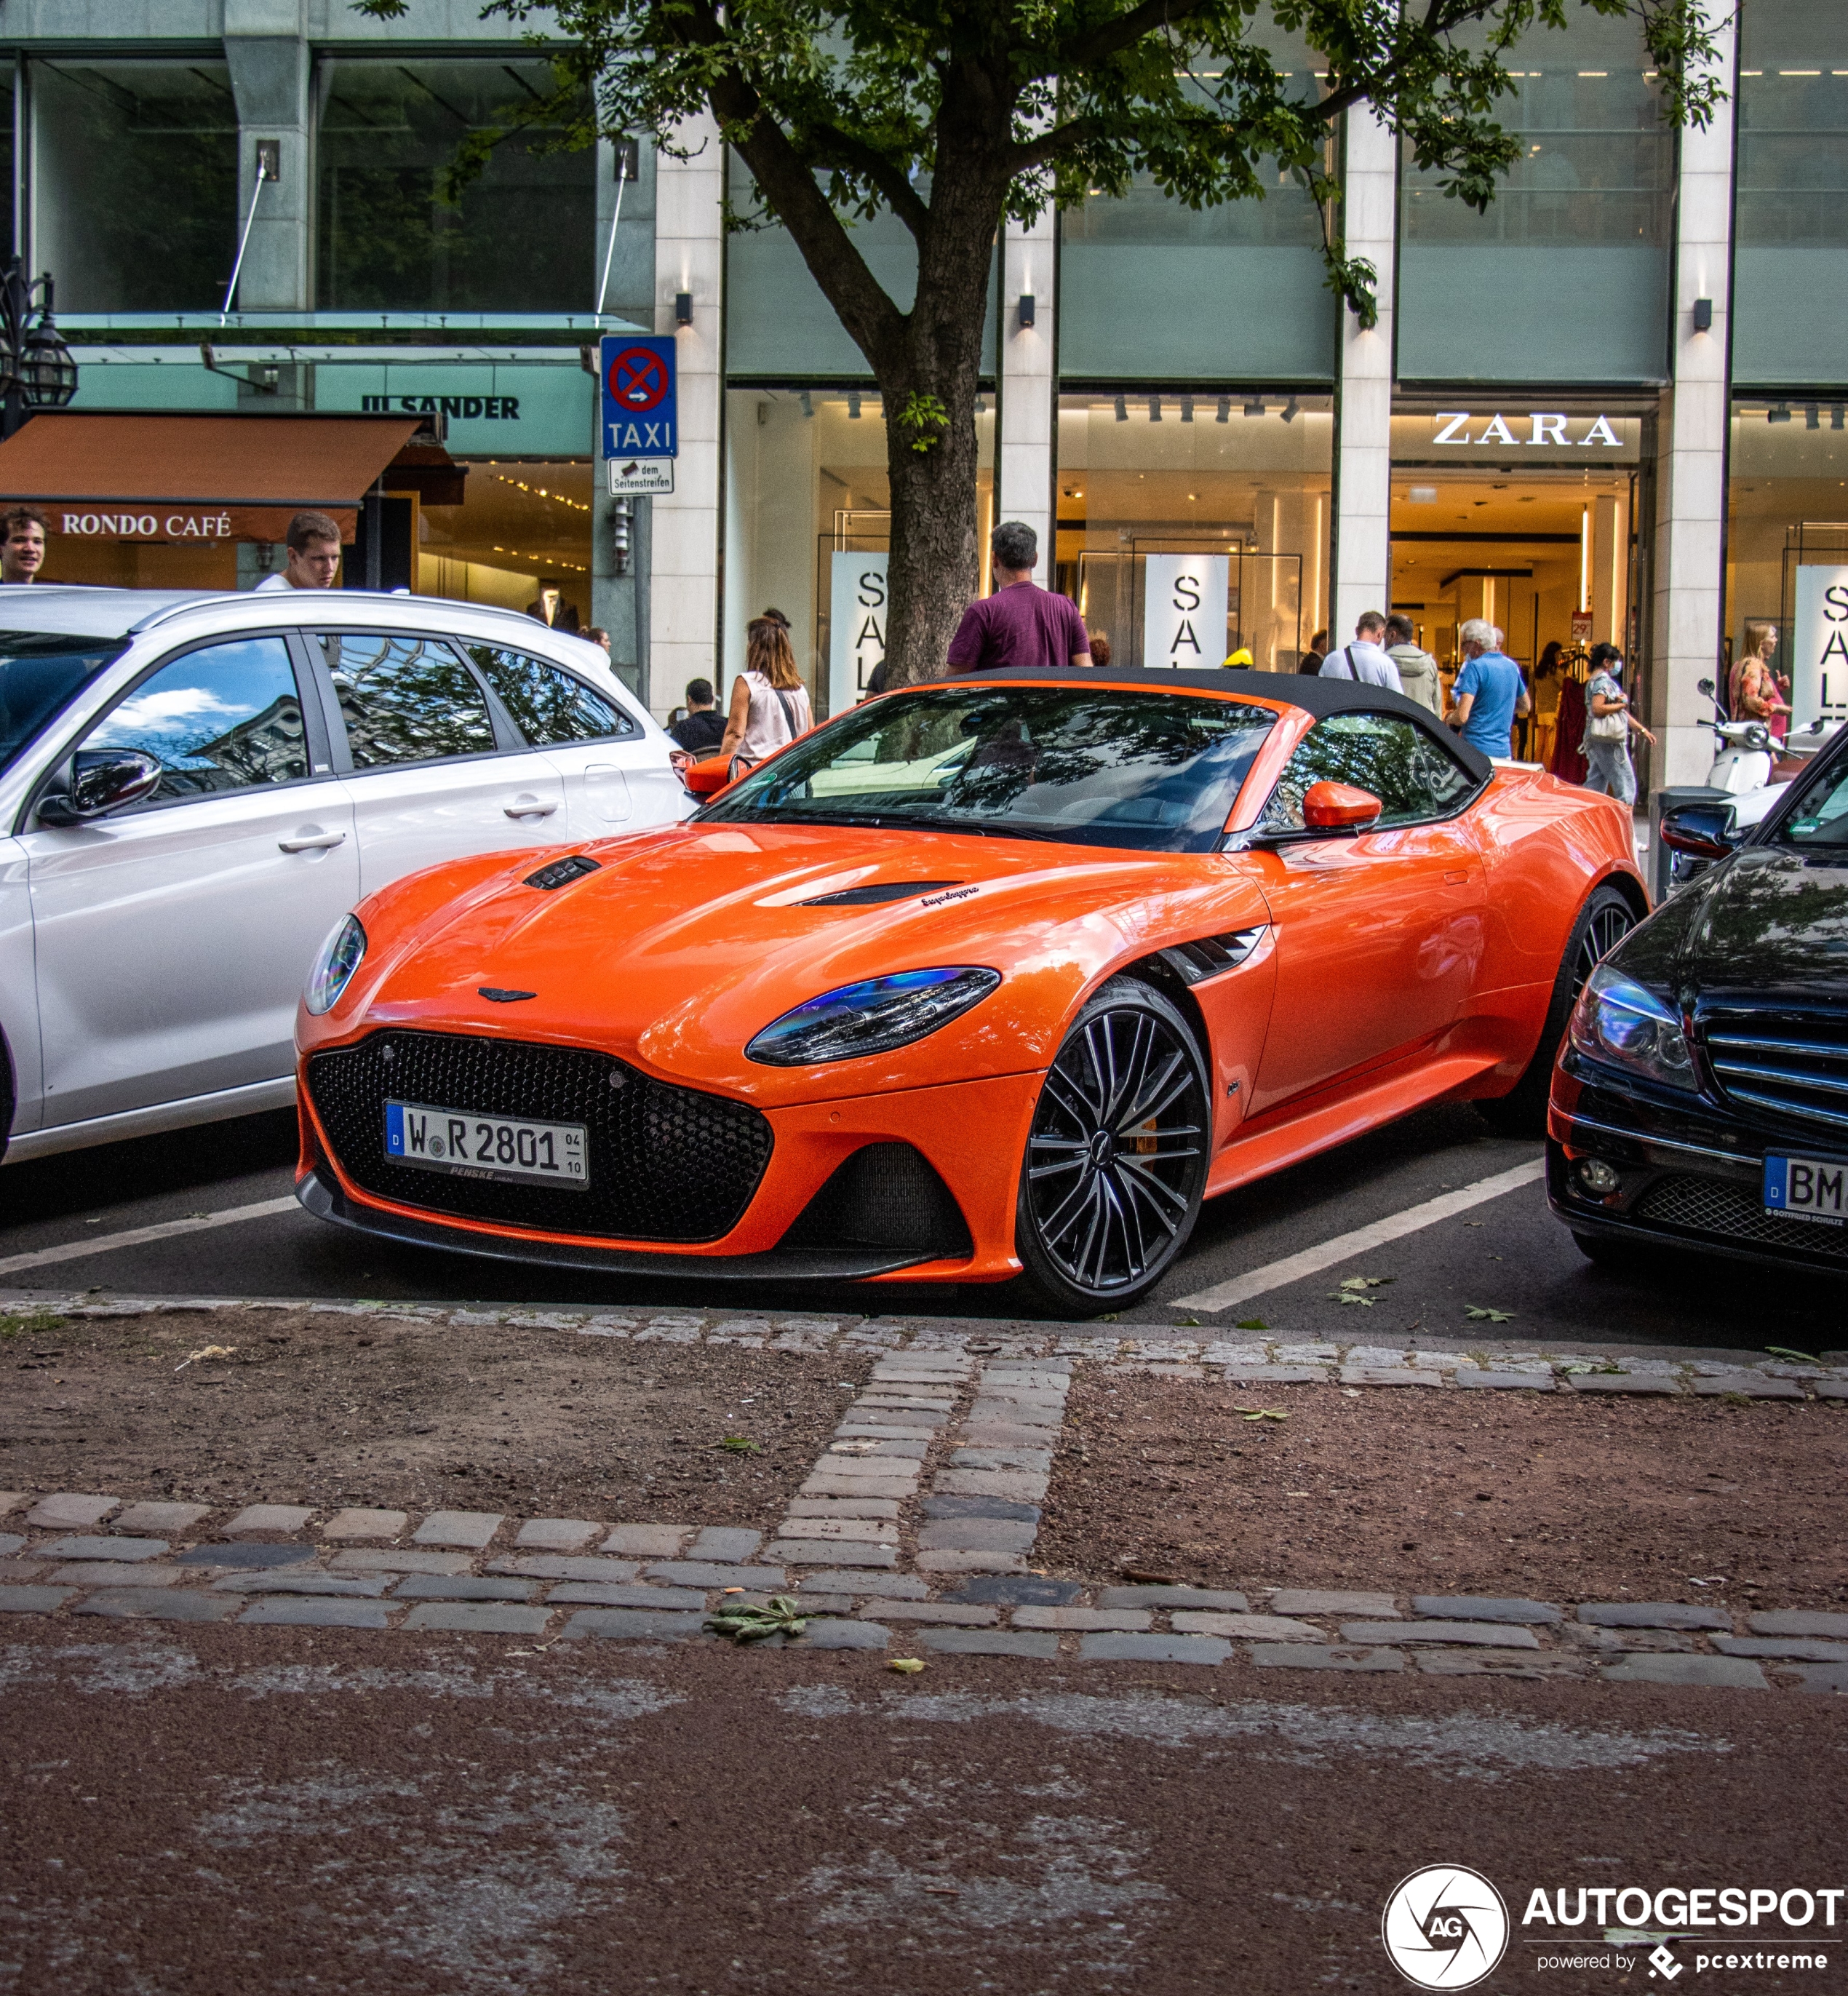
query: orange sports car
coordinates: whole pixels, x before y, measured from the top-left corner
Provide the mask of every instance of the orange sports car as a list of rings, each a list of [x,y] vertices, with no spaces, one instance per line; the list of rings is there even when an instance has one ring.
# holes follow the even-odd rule
[[[301,1199],[311,1212],[382,1237],[525,1261],[715,1278],[1019,1282],[1031,1304],[1069,1316],[1124,1306],[1147,1292],[1183,1247],[1204,1201],[1439,1099],[1475,1099],[1495,1122],[1542,1130],[1550,1065],[1574,996],[1595,962],[1647,910],[1625,808],[1526,766],[1491,764],[1413,703],[1368,685],[1252,672],[1013,671],[905,688],[852,708],[757,766],[680,825],[550,852],[471,858],[411,876],[370,897],[333,932],[311,972],[300,1018]]]

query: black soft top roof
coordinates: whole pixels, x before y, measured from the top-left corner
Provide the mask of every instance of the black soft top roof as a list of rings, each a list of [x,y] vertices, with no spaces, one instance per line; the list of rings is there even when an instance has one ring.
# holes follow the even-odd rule
[[[1229,694],[1295,705],[1318,718],[1346,713],[1384,713],[1409,719],[1433,736],[1479,781],[1487,780],[1493,768],[1488,757],[1438,721],[1423,705],[1383,687],[1349,679],[1243,669],[1151,669],[1113,667],[1057,669],[1012,668],[955,674],[952,682],[1044,682],[1117,686],[1156,692],[1194,691]]]

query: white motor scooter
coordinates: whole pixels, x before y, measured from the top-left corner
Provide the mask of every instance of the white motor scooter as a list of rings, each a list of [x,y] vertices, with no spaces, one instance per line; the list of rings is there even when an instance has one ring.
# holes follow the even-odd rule
[[[1709,724],[1716,738],[1716,750],[1705,782],[1709,788],[1735,797],[1761,790],[1770,784],[1774,765],[1773,738],[1765,723],[1757,720],[1730,721],[1720,718],[1714,680],[1705,678],[1698,683],[1698,692],[1715,703],[1715,718]]]

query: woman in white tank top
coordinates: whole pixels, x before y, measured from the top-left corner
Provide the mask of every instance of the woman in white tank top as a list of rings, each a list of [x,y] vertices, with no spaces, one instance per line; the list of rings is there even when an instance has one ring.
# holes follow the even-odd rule
[[[734,683],[720,754],[728,759],[741,754],[750,762],[762,760],[814,726],[812,713],[785,628],[771,618],[758,618],[748,627],[746,668]]]

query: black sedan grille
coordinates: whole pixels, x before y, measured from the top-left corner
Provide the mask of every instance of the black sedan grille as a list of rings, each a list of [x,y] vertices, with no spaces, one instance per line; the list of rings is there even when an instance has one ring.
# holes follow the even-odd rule
[[[1704,1038],[1716,1081],[1723,1094],[1743,1110],[1764,1112],[1819,1131],[1848,1132],[1848,1018],[1828,1013],[1799,1020],[1783,1013],[1773,1019],[1747,1013],[1716,1014],[1706,1022]]]
[[[339,1165],[358,1187],[397,1203],[451,1216],[580,1236],[693,1242],[718,1239],[742,1218],[769,1164],[773,1140],[767,1119],[745,1103],[653,1080],[610,1055],[477,1036],[386,1030],[349,1048],[313,1055],[307,1070],[309,1094]],[[453,1176],[400,1163],[385,1152],[385,1105],[388,1099],[486,1115],[583,1125],[587,1131],[588,1189]]]
[[[1648,1189],[1633,1210],[1636,1219],[1702,1234],[1722,1236],[1760,1245],[1848,1258],[1848,1233],[1834,1227],[1788,1219],[1767,1213],[1748,1191],[1730,1183],[1688,1175],[1674,1175],[1661,1179]]]

